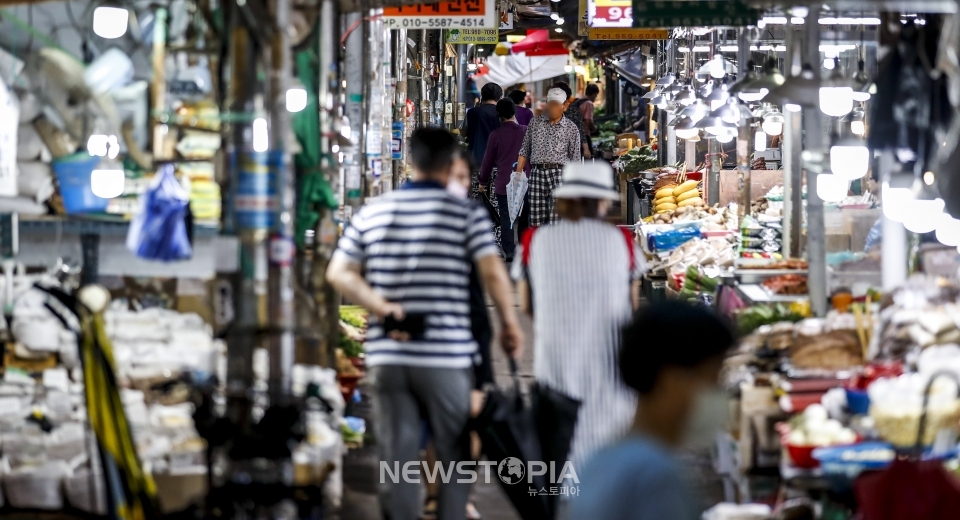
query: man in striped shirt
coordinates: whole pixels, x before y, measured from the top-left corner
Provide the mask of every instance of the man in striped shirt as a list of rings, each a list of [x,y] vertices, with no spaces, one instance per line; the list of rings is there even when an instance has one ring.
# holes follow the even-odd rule
[[[504,327],[501,332],[502,347],[508,355],[517,356],[523,340],[514,306],[511,283],[491,233],[491,224],[484,208],[454,197],[444,189],[454,162],[461,152],[454,136],[442,129],[424,128],[416,130],[410,138],[410,156],[414,178],[400,189],[372,200],[360,209],[346,229],[327,270],[327,280],[349,300],[367,308],[372,314],[365,347],[374,389],[374,406],[382,462],[390,469],[418,459],[423,411],[430,425],[437,455],[444,468],[470,457],[464,431],[469,415],[473,357],[478,347],[471,333],[469,282],[471,264],[476,264],[482,283],[494,301]],[[387,478],[381,485],[381,507],[391,520],[412,520],[419,517],[419,494],[416,483]],[[453,480],[440,487],[438,511],[440,519],[463,518],[470,486]],[[384,330],[387,322],[397,322],[395,330]]]

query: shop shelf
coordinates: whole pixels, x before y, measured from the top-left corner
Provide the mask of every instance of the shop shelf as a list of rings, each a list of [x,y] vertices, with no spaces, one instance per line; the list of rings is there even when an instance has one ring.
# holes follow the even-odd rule
[[[59,228],[63,234],[93,234],[105,236],[121,236],[126,235],[129,225],[129,221],[118,218],[106,218],[86,217],[88,218],[44,216],[45,217],[21,217],[19,223],[19,230],[21,234],[49,234],[53,236]],[[194,227],[195,237],[213,237],[219,233],[219,224],[215,222],[197,222]]]

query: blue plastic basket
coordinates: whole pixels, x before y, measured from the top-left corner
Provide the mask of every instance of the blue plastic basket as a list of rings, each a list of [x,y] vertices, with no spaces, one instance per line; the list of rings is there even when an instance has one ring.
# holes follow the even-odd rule
[[[109,200],[93,194],[91,184],[91,174],[100,162],[100,158],[91,156],[86,153],[78,153],[54,161],[53,168],[58,180],[60,192],[66,212],[70,214],[77,214],[97,212],[102,212],[106,210]]]

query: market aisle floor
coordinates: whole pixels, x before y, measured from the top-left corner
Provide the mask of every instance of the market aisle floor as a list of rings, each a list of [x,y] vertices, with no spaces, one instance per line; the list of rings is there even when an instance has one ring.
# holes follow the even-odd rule
[[[381,520],[376,488],[378,478],[379,464],[375,445],[369,444],[360,449],[352,450],[344,458],[344,488],[343,505],[340,515],[340,520]],[[475,485],[473,490],[475,502],[483,518],[491,520],[520,520],[502,491],[498,481],[491,480],[489,484],[481,482]],[[532,323],[525,315],[521,319],[527,341],[519,365],[520,376],[524,383],[528,383],[532,378]],[[506,359],[494,339],[494,372],[497,383],[502,386],[510,383],[510,374]],[[364,402],[355,410],[356,414],[367,420],[369,431],[372,419],[369,402]],[[495,330],[499,328],[499,323],[494,323]],[[496,319],[495,314],[491,308],[491,315]]]

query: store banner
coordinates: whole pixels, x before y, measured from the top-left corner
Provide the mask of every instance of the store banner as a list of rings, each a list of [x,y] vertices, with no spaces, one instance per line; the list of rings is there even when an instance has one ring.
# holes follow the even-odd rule
[[[579,8],[578,12],[581,14],[578,20],[578,36],[588,36],[589,30],[589,4],[588,0],[579,0]]]
[[[435,29],[494,28],[499,26],[495,0],[453,0],[439,2],[384,8],[381,19],[387,29]]]
[[[445,31],[445,42],[452,44],[496,44],[499,40],[499,29],[449,29]]]
[[[665,40],[669,38],[669,30],[652,28],[648,29],[640,28],[594,28],[589,28],[588,36],[590,40],[598,41],[611,40]]]
[[[689,26],[746,26],[756,24],[759,19],[759,10],[748,5],[742,0],[677,0],[661,1],[633,0],[630,15],[633,27],[642,28]],[[601,11],[598,7],[597,17],[605,22],[615,17],[619,12],[612,10]],[[620,0],[594,0],[597,2],[618,3]]]
[[[633,8],[633,0],[586,0],[587,22],[588,26],[592,28],[606,28],[611,27],[628,28],[633,26],[633,20],[632,16]]]

